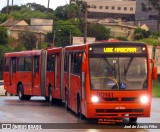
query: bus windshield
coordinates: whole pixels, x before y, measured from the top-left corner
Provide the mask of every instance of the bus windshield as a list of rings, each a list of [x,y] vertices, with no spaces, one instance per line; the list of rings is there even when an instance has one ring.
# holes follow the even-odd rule
[[[138,90],[147,89],[148,84],[147,83],[147,58],[145,57],[93,57],[89,59],[90,65],[90,71],[91,89],[94,90]]]

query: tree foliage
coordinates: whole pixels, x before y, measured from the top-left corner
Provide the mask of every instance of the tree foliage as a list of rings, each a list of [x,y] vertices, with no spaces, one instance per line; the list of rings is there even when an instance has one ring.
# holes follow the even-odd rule
[[[86,36],[91,37],[95,37],[97,41],[98,40],[105,40],[110,38],[110,30],[99,24],[89,24],[88,27],[88,35]]]
[[[27,50],[31,50],[36,48],[36,45],[37,39],[34,33],[30,32],[21,32],[19,35],[18,40],[20,45],[24,46]]]
[[[20,11],[22,7],[23,9],[24,5],[22,6],[15,5],[12,7],[13,6],[8,6],[8,13],[11,13],[13,11]],[[7,6],[6,6],[2,8],[1,13],[6,14],[7,12]]]
[[[7,29],[4,27],[0,27],[0,45],[5,45],[9,42],[9,38],[7,33]]]
[[[160,46],[160,41],[156,40],[158,39],[150,38],[145,38],[138,40],[140,42],[144,42],[148,44],[149,45],[156,46]]]
[[[42,5],[34,3],[27,3],[26,6],[30,8],[32,10],[38,10],[42,12],[49,12],[53,13],[53,9],[49,8],[49,9]]]
[[[151,34],[151,32],[149,31],[143,30],[145,29],[137,28],[135,31],[135,40],[139,40],[144,38],[148,38]]]
[[[32,10],[28,8],[23,8],[19,11],[15,11],[13,12],[8,16],[16,20],[24,20],[28,22],[29,22],[30,19],[33,18],[49,19],[54,19],[54,15],[53,14],[48,12],[49,13],[45,13],[38,10]]]
[[[0,24],[4,22],[8,19],[8,16],[5,14],[0,14]]]
[[[65,21],[61,20],[56,22],[56,26],[54,30],[55,34],[55,42],[56,46],[63,46],[70,45],[70,37],[75,36],[81,36],[82,34],[80,30],[74,25],[69,21],[67,20]]]
[[[67,10],[67,5],[63,6],[61,6],[57,7],[54,13],[57,19],[62,20],[67,20],[68,18],[68,12],[67,14],[68,10],[67,12],[68,8]]]

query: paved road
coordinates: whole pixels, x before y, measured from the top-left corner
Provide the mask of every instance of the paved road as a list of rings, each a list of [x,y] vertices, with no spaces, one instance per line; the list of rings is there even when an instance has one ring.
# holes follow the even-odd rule
[[[32,96],[31,101],[20,101],[17,96],[8,97],[2,96],[0,98],[0,123],[70,123],[68,124],[63,124],[66,125],[74,125],[71,123],[84,123],[91,128],[93,124],[87,124],[85,119],[84,121],[80,120],[76,115],[69,111],[66,111],[64,107],[55,105],[50,107],[49,103],[46,103],[43,97],[33,97]],[[156,98],[155,97],[152,101],[151,117],[149,118],[142,118],[138,119],[138,123],[160,123],[160,99]],[[107,131],[104,129],[77,129],[76,131],[96,132],[103,131]],[[136,131],[140,132],[147,131],[153,131],[153,130],[149,129],[148,130],[142,129],[121,129],[121,131],[127,132],[132,131]],[[108,131],[117,132],[119,131],[119,129],[108,129]],[[59,131],[67,131],[69,130],[61,129],[56,130]],[[98,125],[94,123],[94,128],[98,127]],[[74,129],[73,129],[69,131],[71,132],[76,130]],[[154,130],[158,132],[158,130],[154,129]],[[46,130],[49,131],[54,131],[52,130]],[[62,124],[61,127],[63,128]],[[124,121],[127,122],[127,120]]]

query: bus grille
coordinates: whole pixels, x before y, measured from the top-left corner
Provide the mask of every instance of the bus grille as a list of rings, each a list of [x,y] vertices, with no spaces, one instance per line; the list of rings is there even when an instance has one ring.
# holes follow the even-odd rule
[[[125,101],[123,102],[127,101],[125,102],[130,101],[136,101],[137,99],[137,97],[123,97],[121,98],[102,98],[106,101],[114,101],[112,102]]]
[[[127,113],[127,112],[131,113],[136,112],[142,112],[145,110],[141,109],[96,109],[96,113]]]

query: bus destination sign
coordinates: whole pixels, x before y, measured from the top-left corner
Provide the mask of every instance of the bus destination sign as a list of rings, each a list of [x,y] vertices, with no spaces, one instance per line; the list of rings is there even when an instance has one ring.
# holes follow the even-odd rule
[[[145,47],[141,47],[135,46],[137,47],[90,47],[89,50],[90,53],[99,54],[123,54],[128,53],[132,54],[139,53],[146,53],[146,48]]]
[[[133,48],[129,47],[124,47],[126,48],[118,47],[120,48],[107,47],[109,48],[104,48],[103,51],[105,53],[136,53],[137,52],[137,48],[133,47],[135,48],[131,47]]]

